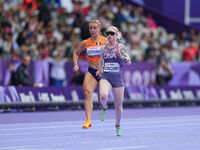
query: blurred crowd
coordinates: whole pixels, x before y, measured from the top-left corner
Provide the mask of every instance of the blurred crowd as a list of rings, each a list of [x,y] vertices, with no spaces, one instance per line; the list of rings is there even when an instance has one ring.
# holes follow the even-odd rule
[[[113,25],[117,27],[122,33],[123,37],[120,41],[128,47],[128,53],[133,61],[148,61],[153,62],[159,53],[160,49],[164,44],[167,48],[167,56],[170,62],[189,61],[199,61],[200,34],[193,29],[189,33],[184,30],[180,36],[174,33],[167,33],[166,29],[157,25],[151,14],[144,14],[143,8],[138,6],[134,6],[119,0],[100,0],[96,1],[92,0],[0,0],[0,59],[5,60],[19,60],[23,54],[29,54],[33,60],[40,60],[48,58],[62,58],[68,61],[72,59],[72,53],[78,45],[80,41],[89,37],[88,23],[91,19],[96,18],[100,20],[102,24],[102,34],[105,35],[105,31],[108,26]],[[80,59],[86,59],[85,55],[81,55]]]

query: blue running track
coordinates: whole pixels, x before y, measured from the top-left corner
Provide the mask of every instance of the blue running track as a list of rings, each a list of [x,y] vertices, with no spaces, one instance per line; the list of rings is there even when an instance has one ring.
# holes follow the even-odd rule
[[[200,150],[200,107],[179,107],[177,108],[173,107],[171,108],[151,108],[129,109],[124,109],[123,119],[121,125],[123,133],[123,137],[117,137],[115,131],[115,113],[113,109],[108,110],[106,120],[102,122],[99,119],[100,110],[94,110],[92,117],[93,118],[92,122],[93,126],[88,129],[83,129],[81,128],[84,122],[84,118],[85,114],[83,110],[64,111],[34,112],[22,113],[24,112],[14,113],[0,113],[0,150]]]

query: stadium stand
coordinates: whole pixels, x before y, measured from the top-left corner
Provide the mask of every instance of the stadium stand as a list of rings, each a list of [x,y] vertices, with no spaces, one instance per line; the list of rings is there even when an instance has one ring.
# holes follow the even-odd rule
[[[182,32],[173,33],[169,31],[167,25],[166,28],[164,19],[155,12],[134,3],[127,3],[131,1],[109,0],[100,0],[96,1],[88,0],[68,0],[69,4],[68,6],[65,1],[59,0],[55,1],[43,0],[38,1],[36,0],[16,0],[0,0],[0,27],[0,58],[2,71],[0,74],[0,84],[3,86],[7,86],[9,82],[9,72],[6,74],[7,65],[11,62],[15,62],[15,69],[21,60],[21,56],[24,54],[29,54],[33,60],[32,65],[29,69],[33,79],[43,78],[40,80],[45,81],[42,86],[46,87],[52,85],[50,77],[47,73],[41,74],[44,76],[36,77],[41,72],[45,72],[44,69],[49,70],[53,67],[46,62],[50,57],[54,61],[59,55],[66,64],[67,80],[65,84],[70,83],[70,73],[72,70],[69,66],[71,65],[72,55],[73,52],[80,42],[80,41],[89,37],[88,33],[88,21],[93,18],[96,18],[100,20],[102,24],[102,34],[105,35],[105,31],[108,26],[113,25],[117,27],[122,32],[123,38],[121,42],[125,44],[128,48],[128,52],[133,62],[150,63],[155,63],[156,58],[159,54],[160,49],[162,45],[166,45],[168,49],[167,54],[170,63],[183,63],[187,62],[196,63],[187,67],[194,70],[196,64],[199,60],[199,53],[200,35],[198,31],[194,29],[188,30],[189,26],[184,26]],[[59,102],[51,103],[39,102],[38,104],[32,103],[23,103],[18,105],[17,103],[0,103],[1,108],[19,107],[24,109],[24,106],[30,107],[34,107],[70,105],[73,103],[67,103]],[[84,61],[86,60],[85,55],[81,55],[80,59]],[[44,61],[42,70],[39,67],[41,61]],[[83,105],[83,102],[78,103],[74,102],[75,107],[78,104]],[[198,104],[196,99],[193,104]],[[172,103],[177,104],[178,100]],[[155,103],[160,105],[160,101]],[[145,101],[144,103],[150,103]],[[2,102],[4,98],[0,101]]]

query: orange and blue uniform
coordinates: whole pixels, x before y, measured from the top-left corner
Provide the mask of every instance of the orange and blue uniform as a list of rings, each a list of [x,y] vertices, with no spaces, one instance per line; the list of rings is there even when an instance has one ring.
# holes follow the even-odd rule
[[[96,41],[92,41],[91,37],[90,39],[89,37],[86,41],[86,45],[85,47],[87,54],[88,58],[88,62],[98,62],[100,61],[101,47],[101,46],[105,45],[105,37],[101,35]],[[94,78],[98,81],[99,81],[99,77],[97,76],[96,75],[96,71],[98,70],[89,66],[88,68],[88,72],[90,72]]]
[[[88,62],[97,62],[97,64],[100,60],[101,50],[101,46],[105,45],[106,43],[105,44],[106,38],[104,36],[100,35],[100,36],[96,41],[92,41],[91,37],[90,39],[89,37],[86,41],[85,49],[88,57]],[[89,66],[88,68],[88,72],[90,72],[93,77],[98,81],[100,80],[98,76],[96,75],[97,69],[93,68]],[[92,122],[91,124],[90,120],[86,120],[85,124],[82,127],[83,129],[87,129],[92,126]]]

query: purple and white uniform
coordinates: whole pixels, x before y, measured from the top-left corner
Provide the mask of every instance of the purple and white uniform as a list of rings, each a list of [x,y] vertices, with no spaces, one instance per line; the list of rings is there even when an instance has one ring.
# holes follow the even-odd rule
[[[122,73],[123,61],[117,52],[117,49],[119,45],[119,43],[117,43],[114,48],[110,49],[109,50],[108,45],[106,45],[103,52],[102,51],[102,56],[104,60],[104,67],[103,72],[101,78],[102,79],[106,79],[112,86],[113,87],[120,87],[124,86],[124,82],[123,80]]]

